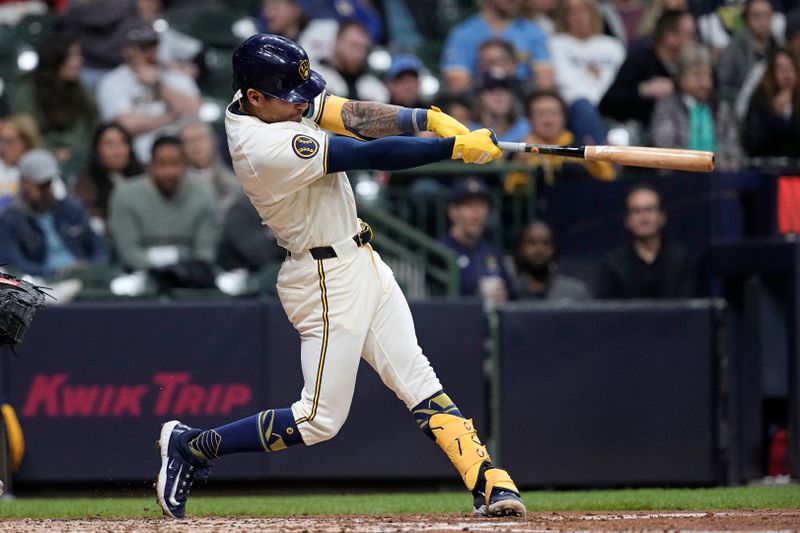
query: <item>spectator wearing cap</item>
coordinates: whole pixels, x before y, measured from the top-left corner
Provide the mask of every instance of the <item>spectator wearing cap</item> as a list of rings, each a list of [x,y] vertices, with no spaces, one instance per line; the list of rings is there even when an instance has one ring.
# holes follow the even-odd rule
[[[553,76],[546,35],[538,25],[520,16],[522,0],[483,0],[479,13],[454,27],[446,39],[442,56],[441,64],[448,90],[454,93],[464,93],[471,87],[474,78],[478,73],[478,50],[483,42],[492,38],[500,38],[510,42],[516,51],[517,75],[522,80],[534,79],[537,87],[545,88],[552,86]]]
[[[386,85],[390,95],[389,103],[396,105],[413,108],[422,108],[427,107],[427,103],[422,100],[421,93],[420,75],[423,68],[422,62],[416,56],[409,54],[400,54],[393,56],[391,64],[385,75]]]
[[[566,126],[566,105],[555,91],[537,91],[529,96],[526,105],[529,126],[532,132],[524,141],[528,143],[566,146],[575,144],[575,136]],[[514,159],[524,161],[539,173],[545,187],[551,187],[558,179],[587,177],[605,181],[613,180],[616,175],[614,167],[606,162],[567,158],[560,156],[549,156],[543,157],[536,154],[515,154]],[[530,172],[513,172],[505,179],[505,188],[509,193],[530,186]],[[543,190],[539,194],[545,194]]]
[[[389,93],[381,80],[367,71],[367,60],[372,44],[368,31],[362,24],[356,21],[347,21],[340,24],[332,55],[328,58],[321,60],[314,68],[327,82],[326,88],[330,93],[350,99],[373,101],[385,103],[389,101]]]
[[[528,121],[518,115],[519,104],[515,90],[515,79],[507,76],[501,72],[490,72],[483,75],[479,80],[476,90],[476,121],[471,124],[471,129],[489,128],[494,131],[499,141],[520,142],[527,136],[530,131]]]
[[[175,129],[195,116],[200,106],[200,93],[193,79],[181,71],[160,65],[156,58],[159,35],[151,26],[145,24],[134,27],[127,33],[124,51],[125,63],[116,68],[103,77],[98,88],[98,101],[103,122],[117,122],[134,136],[134,150],[140,161],[149,162],[151,143],[159,135]]]
[[[20,193],[0,216],[0,263],[7,263],[10,268],[32,276],[49,277],[60,277],[70,271],[96,265],[107,265],[109,260],[108,250],[104,242],[91,228],[88,216],[79,203],[71,198],[56,200],[52,194],[51,183],[59,176],[60,172],[55,156],[49,151],[42,149],[34,149],[25,153],[19,160],[20,182]]]
[[[513,296],[513,286],[506,267],[503,253],[485,236],[485,232],[491,207],[491,194],[485,182],[478,178],[471,177],[458,180],[451,189],[448,208],[448,217],[451,224],[447,234],[439,241],[455,252],[460,273],[460,294],[464,296],[480,296],[485,302],[493,304],[503,303]]]

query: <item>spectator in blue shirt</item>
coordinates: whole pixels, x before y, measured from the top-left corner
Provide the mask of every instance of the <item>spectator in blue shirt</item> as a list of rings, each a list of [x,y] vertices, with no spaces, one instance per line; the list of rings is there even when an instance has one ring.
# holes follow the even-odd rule
[[[546,35],[537,24],[520,17],[521,0],[484,0],[479,13],[453,28],[445,42],[442,59],[442,68],[448,90],[454,93],[463,93],[469,89],[472,79],[478,71],[478,53],[480,45],[487,40],[498,37],[508,41],[512,44],[517,53],[518,77],[524,80],[534,78],[537,88],[553,88],[553,75]]]
[[[478,178],[469,177],[457,181],[451,190],[448,209],[448,214],[451,224],[448,234],[441,238],[440,242],[455,251],[460,272],[460,294],[466,296],[480,296],[487,304],[494,305],[502,303],[513,297],[513,286],[505,265],[503,252],[484,236],[491,205],[491,195],[486,183]]]
[[[91,229],[88,216],[78,202],[70,198],[56,200],[52,195],[51,182],[59,176],[59,169],[54,155],[45,149],[34,149],[25,153],[19,160],[20,182],[20,193],[0,217],[0,264],[5,263],[12,269],[29,275],[52,278],[62,276],[71,271],[91,266],[108,264],[109,254],[104,241]]]
[[[522,107],[515,93],[515,79],[508,77],[503,73],[492,71],[481,76],[476,88],[476,121],[470,124],[470,129],[489,128],[494,131],[499,141],[506,142],[522,142],[530,132],[530,123],[517,112]]]

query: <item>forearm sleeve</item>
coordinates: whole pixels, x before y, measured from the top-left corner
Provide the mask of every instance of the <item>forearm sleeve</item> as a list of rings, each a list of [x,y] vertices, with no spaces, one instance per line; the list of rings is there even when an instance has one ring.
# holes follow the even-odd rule
[[[354,170],[397,170],[415,167],[451,158],[454,144],[454,138],[434,138],[390,137],[364,142],[341,136],[339,137],[330,137],[327,150],[327,173]]]

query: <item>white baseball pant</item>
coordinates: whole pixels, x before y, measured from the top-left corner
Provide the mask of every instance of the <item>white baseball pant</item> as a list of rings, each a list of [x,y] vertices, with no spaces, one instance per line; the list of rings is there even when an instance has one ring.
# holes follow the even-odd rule
[[[351,238],[332,247],[338,254],[335,258],[315,260],[309,252],[289,255],[281,266],[277,287],[279,297],[290,321],[301,336],[301,360],[304,384],[300,399],[292,405],[292,411],[305,445],[312,445],[334,437],[346,420],[353,396],[359,360],[362,356],[380,376],[382,380],[410,409],[443,388],[434,371],[418,345],[411,313],[407,302],[390,269],[369,244],[359,248]]]

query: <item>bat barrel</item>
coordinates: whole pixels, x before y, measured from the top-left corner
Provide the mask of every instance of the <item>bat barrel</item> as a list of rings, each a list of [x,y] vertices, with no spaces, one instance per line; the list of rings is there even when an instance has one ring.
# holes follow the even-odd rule
[[[553,155],[599,161],[603,161],[616,164],[652,168],[691,171],[696,172],[709,172],[714,169],[715,157],[713,152],[681,149],[674,149],[628,146],[562,146],[531,144],[511,142],[499,142],[498,147],[504,151],[527,152],[532,152],[544,155]]]
[[[714,169],[715,157],[713,152],[691,150],[626,146],[586,146],[585,159],[641,167],[689,171],[698,172],[709,172]]]

